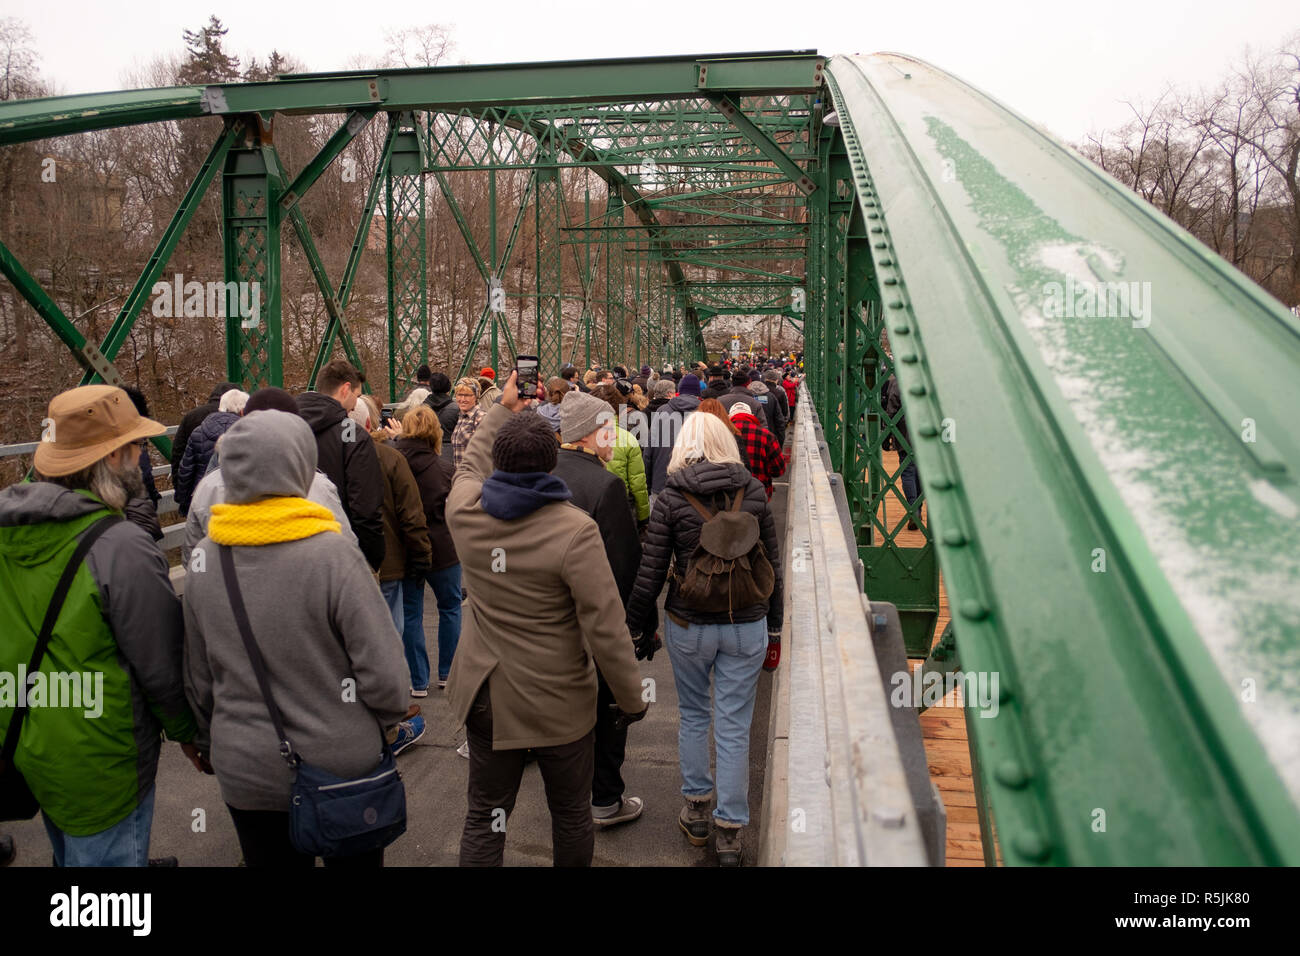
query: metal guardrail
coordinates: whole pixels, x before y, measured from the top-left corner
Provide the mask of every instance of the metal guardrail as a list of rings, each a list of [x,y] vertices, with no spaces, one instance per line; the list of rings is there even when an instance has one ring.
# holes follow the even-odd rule
[[[183,540],[185,526],[184,521],[162,527],[164,536],[160,546],[165,550],[180,548]],[[34,453],[40,442],[31,442],[0,445],[0,460]],[[174,490],[168,489],[160,493],[161,496],[156,505],[159,518],[176,513],[177,509],[174,499]],[[172,470],[169,463],[154,468],[153,475],[157,478],[169,476]],[[168,426],[165,433],[166,437],[172,437],[177,433],[178,425]]]
[[[930,861],[895,728],[895,720],[877,659],[868,604],[857,575],[858,554],[849,550],[830,474],[819,451],[815,412],[806,388],[801,388],[794,431],[785,558],[786,626],[784,660],[776,675],[761,858],[766,865],[833,866],[927,865]]]

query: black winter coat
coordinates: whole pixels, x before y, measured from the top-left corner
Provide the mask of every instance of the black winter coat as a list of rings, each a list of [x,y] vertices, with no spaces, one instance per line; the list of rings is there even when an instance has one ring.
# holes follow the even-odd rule
[[[737,609],[729,620],[727,614],[698,612],[677,600],[677,578],[670,582],[665,609],[690,622],[704,624],[753,622],[766,617],[769,632],[779,631],[783,623],[783,587],[779,545],[774,521],[763,485],[741,465],[702,461],[670,474],[663,491],[655,501],[643,545],[642,562],[632,596],[627,606],[628,629],[635,635],[644,633],[668,573],[670,561],[675,561],[676,575],[684,575],[698,542],[703,518],[685,498],[682,491],[690,492],[707,508],[715,510],[729,504],[737,489],[745,488],[742,510],[757,515],[760,526],[760,538],[775,573],[775,586],[767,604]]]
[[[405,456],[418,487],[425,514],[432,555],[431,570],[436,571],[445,569],[460,562],[446,521],[445,508],[453,477],[453,468],[451,463],[436,455],[428,441],[401,437],[391,444]],[[444,438],[444,448],[450,443]]]
[[[449,393],[431,393],[424,401],[436,414],[442,430],[442,456],[447,462],[452,462],[451,438],[460,416],[460,409]]]
[[[174,486],[175,477],[178,473],[190,434],[211,414],[219,410],[220,399],[225,392],[238,386],[228,382],[223,382],[214,387],[207,402],[184,415],[172,440],[171,471]]]
[[[608,470],[599,457],[587,451],[563,447],[558,452],[557,463],[551,474],[563,480],[572,494],[571,502],[591,516],[599,528],[606,553],[625,608],[631,595],[642,554],[634,515],[622,480]]]
[[[722,394],[718,400],[729,413],[732,407],[739,402],[746,404],[762,426],[770,431],[771,427],[764,406],[747,387],[739,386],[733,386],[730,390]]]
[[[649,432],[643,454],[648,488],[651,493],[660,493],[666,485],[668,465],[676,439],[687,416],[698,409],[701,400],[692,395],[679,395],[670,400],[651,418]]]
[[[317,468],[334,482],[344,509],[363,554],[372,569],[377,570],[382,565],[386,550],[382,514],[385,481],[372,440],[365,430],[350,420],[339,402],[319,392],[307,392],[296,398],[300,414],[311,428],[316,438],[318,453]],[[352,440],[344,441],[345,423],[347,435]]]
[[[730,384],[724,381],[720,381],[703,389],[700,396],[701,402],[711,398],[719,401],[721,396],[730,390]]]
[[[218,411],[208,416],[190,436],[182,458],[179,470],[173,474],[174,500],[181,515],[186,516],[195,488],[205,475],[219,438],[241,417],[233,412],[222,412]]]

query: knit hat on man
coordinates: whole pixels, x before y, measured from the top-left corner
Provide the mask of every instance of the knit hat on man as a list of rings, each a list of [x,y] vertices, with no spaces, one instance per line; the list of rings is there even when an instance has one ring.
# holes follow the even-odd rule
[[[694,373],[688,373],[682,377],[678,387],[678,393],[684,395],[691,395],[698,396],[702,393],[699,379]]]
[[[561,440],[566,443],[579,441],[597,429],[602,423],[612,420],[613,414],[609,403],[588,393],[573,391],[565,395],[560,405],[561,419]]]
[[[548,422],[534,411],[524,411],[512,415],[509,421],[503,424],[495,437],[492,448],[493,465],[496,470],[512,473],[549,472],[556,466],[558,450],[555,434]]]

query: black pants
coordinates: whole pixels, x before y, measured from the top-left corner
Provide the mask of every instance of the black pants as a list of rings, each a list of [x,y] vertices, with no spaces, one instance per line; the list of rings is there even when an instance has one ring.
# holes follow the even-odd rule
[[[621,730],[615,727],[616,717],[609,707],[615,703],[614,695],[597,667],[598,691],[596,722],[594,730],[594,767],[591,802],[593,806],[606,807],[619,804],[625,791],[625,784],[621,775],[621,768],[624,763],[628,730],[625,725]]]
[[[234,823],[246,866],[250,868],[312,868],[315,864],[315,857],[298,851],[290,840],[290,816],[288,812],[242,810],[226,804]],[[377,868],[383,866],[384,849],[348,857],[324,858],[325,867]]]
[[[514,808],[528,750],[492,750],[493,724],[488,684],[484,682],[465,722],[470,753],[468,809],[461,841],[459,861],[461,866],[501,866],[503,861],[507,821]],[[552,824],[553,860],[555,866],[590,866],[594,848],[594,835],[590,807],[591,783],[593,772],[593,737],[590,732],[578,740],[561,746],[532,748],[543,778]]]

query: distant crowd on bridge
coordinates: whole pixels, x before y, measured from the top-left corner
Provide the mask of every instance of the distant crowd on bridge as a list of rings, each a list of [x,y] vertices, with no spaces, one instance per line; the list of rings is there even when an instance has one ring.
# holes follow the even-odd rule
[[[176,865],[147,855],[162,738],[178,743],[197,771],[216,776],[248,867],[377,866],[405,825],[405,803],[393,761],[426,731],[420,703],[436,686],[465,730],[469,772],[460,864],[500,865],[525,761],[537,761],[545,783],[556,865],[590,865],[596,830],[636,821],[645,801],[627,793],[622,774],[628,729],[650,706],[637,664],[667,645],[679,703],[680,831],[694,847],[713,839],[720,865],[741,865],[748,805],[750,728],[760,672],[778,667],[782,621],[781,545],[770,506],[774,480],[786,472],[785,434],[796,404],[800,365],[791,359],[638,370],[566,367],[534,387],[490,368],[456,381],[424,366],[406,399],[382,408],[349,362],[332,360],[304,394],[221,383],[178,426],[170,462],[177,509],[185,521],[182,597],[170,578],[147,443],[164,432],[138,391],[91,384],[54,397],[28,479],[0,492],[0,821],[42,816],[57,866]],[[425,585],[438,604],[437,652],[425,648]],[[11,839],[0,836],[0,864],[15,856]],[[717,769],[708,756],[712,724]]]

